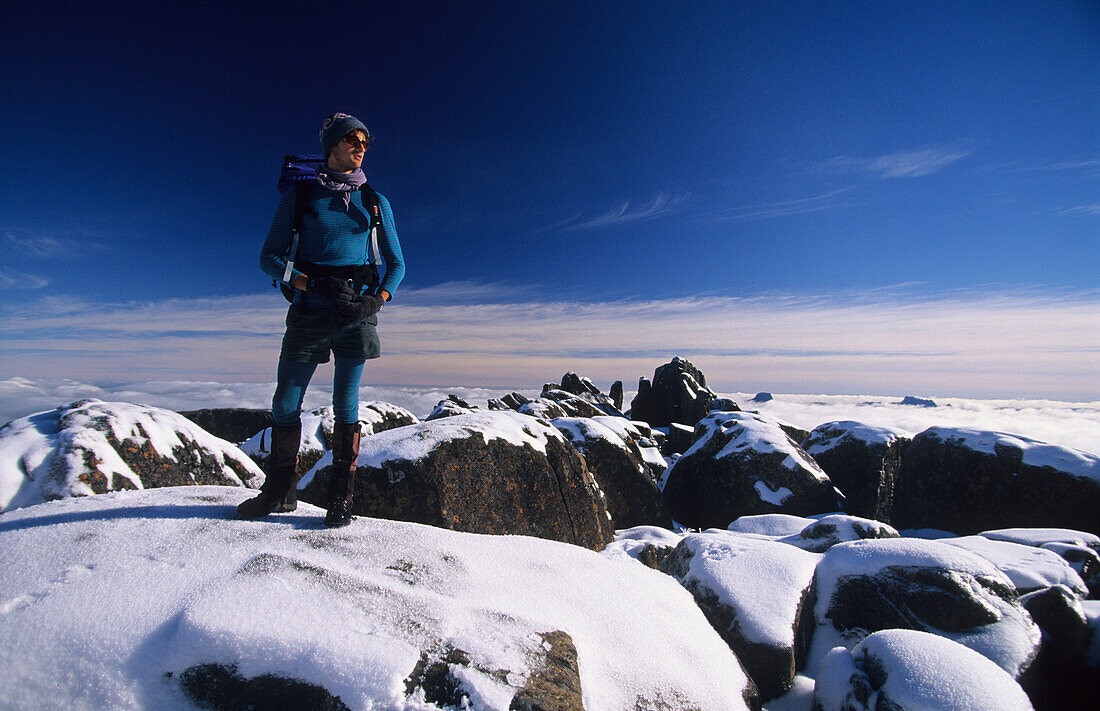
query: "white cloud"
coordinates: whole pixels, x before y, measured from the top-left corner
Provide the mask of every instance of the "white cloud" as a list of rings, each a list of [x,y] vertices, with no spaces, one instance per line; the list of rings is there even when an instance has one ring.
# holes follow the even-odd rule
[[[818,169],[865,173],[871,174],[883,179],[919,177],[928,175],[938,172],[951,164],[969,156],[974,152],[973,148],[957,145],[947,146],[933,145],[913,150],[900,151],[868,158],[845,156],[838,156],[814,167]]]
[[[737,222],[754,221],[834,209],[843,205],[837,198],[851,190],[851,186],[810,197],[778,202],[742,206],[713,212],[708,218],[713,222]]]
[[[5,251],[30,258],[43,259],[75,259],[91,250],[103,249],[102,245],[97,242],[93,233],[84,229],[68,229],[56,231],[2,227],[0,231],[0,245]]]
[[[1061,216],[1091,216],[1100,215],[1100,202],[1058,210],[1055,214]]]
[[[34,291],[42,288],[51,283],[48,278],[29,273],[10,270],[0,270],[0,290],[23,290]]]
[[[452,284],[410,293],[384,310],[380,330],[384,357],[368,364],[364,382],[427,386],[454,384],[500,388],[537,388],[571,370],[591,377],[605,389],[617,378],[631,386],[675,354],[692,358],[718,389],[848,393],[859,392],[914,393],[976,397],[1045,397],[1071,401],[1100,399],[1100,293],[1043,291],[965,292],[918,296],[910,289],[822,296],[764,294],[751,297],[687,297],[669,300],[593,302],[545,301],[530,298],[481,303],[471,300],[477,289],[460,289],[468,298],[456,303]],[[253,296],[102,305],[50,301],[0,311],[0,373],[28,378],[69,378],[84,382],[176,381],[263,382],[272,381],[283,328],[284,306],[271,293]]]
[[[583,230],[603,228],[616,225],[643,222],[655,219],[674,212],[688,200],[684,195],[669,196],[664,193],[658,193],[649,205],[632,207],[629,200],[624,201],[621,205],[596,218],[576,223],[562,225],[561,229],[572,230]]]

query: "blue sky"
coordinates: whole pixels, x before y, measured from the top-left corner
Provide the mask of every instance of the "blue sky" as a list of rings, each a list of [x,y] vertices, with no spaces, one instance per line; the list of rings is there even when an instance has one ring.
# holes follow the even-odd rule
[[[388,383],[535,386],[571,369],[598,379],[634,381],[678,352],[698,362],[718,387],[732,391],[879,392],[1100,400],[1100,4],[1089,0],[1043,2],[922,2],[194,3],[20,4],[8,10],[1,41],[0,136],[9,169],[1,174],[0,377],[75,377],[87,380],[270,380],[278,342],[281,299],[258,268],[257,256],[278,196],[273,186],[282,154],[317,150],[317,125],[331,111],[353,112],[378,136],[364,163],[369,180],[391,200],[409,271],[382,331],[385,355],[364,378]]]

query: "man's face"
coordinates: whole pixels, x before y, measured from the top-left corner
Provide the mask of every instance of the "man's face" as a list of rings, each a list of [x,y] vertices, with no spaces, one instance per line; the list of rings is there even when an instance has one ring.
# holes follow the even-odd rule
[[[342,172],[351,172],[361,167],[368,141],[363,131],[353,131],[337,142],[330,152],[328,162],[329,167]]]

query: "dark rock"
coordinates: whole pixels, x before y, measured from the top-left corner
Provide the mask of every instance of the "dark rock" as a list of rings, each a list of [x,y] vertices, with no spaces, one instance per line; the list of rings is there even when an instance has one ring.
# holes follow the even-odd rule
[[[814,429],[802,443],[802,447],[824,470],[837,487],[845,494],[847,511],[858,516],[889,523],[892,517],[894,488],[903,455],[911,440],[899,430],[864,425],[856,422],[843,421],[823,424]]]
[[[688,360],[675,357],[669,363],[656,368],[652,384],[643,377],[639,382],[638,392],[631,405],[631,419],[646,421],[653,427],[664,427],[673,422],[691,426],[708,414],[710,401],[716,396],[706,385],[705,376]]]
[[[932,408],[937,407],[936,403],[932,400],[913,396],[906,396],[897,404],[924,407],[928,407]]]
[[[273,421],[270,409],[224,408],[183,411],[179,413],[213,435],[227,441],[237,443],[243,442],[259,432],[272,426]]]
[[[695,428],[675,423],[671,423],[668,427],[668,434],[661,452],[667,456],[674,454],[682,454],[688,450],[696,441]]]
[[[180,674],[178,681],[186,696],[202,708],[218,711],[249,711],[262,708],[266,711],[298,711],[305,709],[320,711],[351,711],[338,696],[333,695],[322,687],[299,680],[267,674],[247,679],[240,675],[235,665],[205,664],[191,667]]]
[[[545,657],[528,679],[526,685],[517,692],[509,706],[509,711],[584,711],[577,651],[571,638],[566,632],[557,631],[540,635],[547,650]]]
[[[552,400],[540,397],[522,404],[515,410],[521,414],[544,420],[551,420],[556,418],[568,416],[567,410]]]
[[[464,400],[453,394],[449,394],[447,398],[438,402],[431,413],[424,420],[429,421],[462,414],[468,414],[478,409]]]
[[[934,633],[956,641],[987,656],[1016,678],[1030,665],[1039,648],[1040,633],[1021,604],[1010,580],[987,560],[965,550],[941,542],[906,538],[889,538],[842,543],[831,548],[819,562],[815,575],[817,629],[814,633],[813,651],[808,662],[812,667],[834,646],[852,647],[872,632],[889,629],[911,629]]]
[[[789,548],[779,543],[722,531],[707,531],[686,536],[671,554],[660,563],[660,570],[679,580],[693,595],[707,619],[740,660],[765,701],[785,694],[792,686],[796,668],[808,652],[809,632],[814,628],[812,582],[817,556]]]
[[[709,412],[722,411],[726,412],[741,411],[742,408],[732,398],[720,397],[716,397],[711,400],[708,409]]]
[[[801,446],[803,442],[809,437],[809,431],[797,427],[788,423],[776,420],[782,430],[792,441]]]
[[[1009,527],[1060,527],[1100,534],[1100,456],[1000,433],[965,429],[932,428],[916,436],[904,456],[895,488],[894,523],[898,528],[936,528],[964,534]]]
[[[642,525],[653,525],[671,529],[672,523],[656,483],[665,470],[665,463],[654,443],[635,431],[631,422],[622,418],[558,418],[550,422],[565,436],[584,458],[588,469],[604,494],[606,505],[615,529],[624,529]]]
[[[609,396],[615,408],[621,411],[624,403],[624,393],[622,381],[617,380],[612,385],[609,392]]]
[[[820,467],[782,431],[777,422],[753,413],[727,412],[712,414],[697,424],[695,445],[674,463],[668,474],[664,494],[673,519],[686,526],[697,528],[724,528],[740,516],[768,513],[787,513],[802,516],[841,510],[843,498]]]
[[[547,388],[542,391],[539,400],[547,400],[556,405],[564,412],[566,417],[595,417],[606,413],[586,399],[580,396],[559,389]]]
[[[567,542],[599,551],[614,537],[606,506],[580,454],[550,424],[511,412],[484,412],[454,416],[384,432],[362,440],[352,513],[372,517],[415,522],[464,532],[527,535]],[[322,505],[327,502],[328,456],[318,464],[300,491],[300,499]]]
[[[755,403],[764,403],[773,400],[772,394],[765,392],[758,392],[751,401]]]
[[[1081,601],[1073,591],[1061,584],[1024,596],[1021,601],[1043,633],[1042,647],[1035,661],[1020,681],[1030,697],[1037,711],[1083,708],[1082,701],[1095,698],[1100,674],[1091,672],[1084,661],[1091,632]]]
[[[563,376],[560,386],[549,384],[545,385],[541,396],[555,401],[566,410],[567,416],[582,417],[590,417],[601,415],[620,417],[624,416],[621,410],[622,400],[622,386],[619,382],[619,399],[617,405],[613,397],[603,394],[588,378],[579,376],[575,373],[569,372]]]

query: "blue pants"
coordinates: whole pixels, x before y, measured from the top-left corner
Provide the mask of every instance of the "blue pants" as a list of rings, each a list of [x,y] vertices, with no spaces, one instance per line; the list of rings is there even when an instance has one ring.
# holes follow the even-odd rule
[[[301,407],[307,389],[318,363],[297,362],[280,358],[278,366],[278,383],[272,402],[272,413],[275,424],[282,426],[293,426],[300,422]],[[358,390],[365,363],[365,359],[354,359],[335,356],[335,370],[333,388],[333,405],[336,423],[351,424],[358,422]]]

